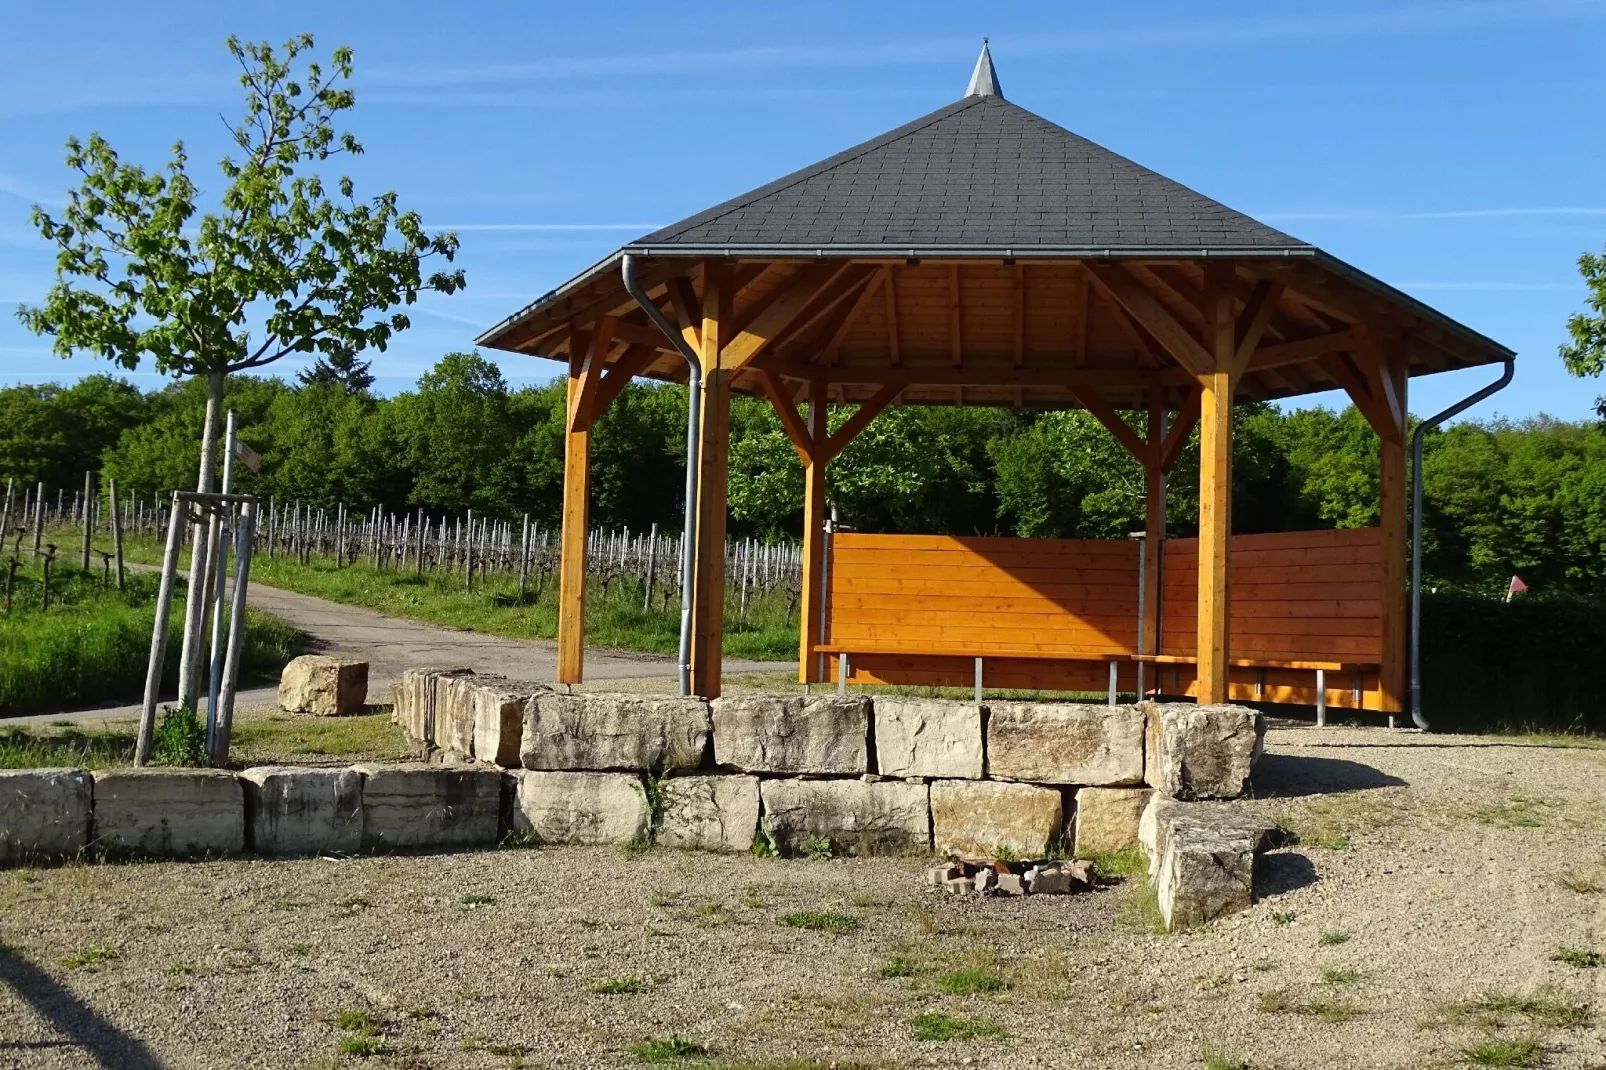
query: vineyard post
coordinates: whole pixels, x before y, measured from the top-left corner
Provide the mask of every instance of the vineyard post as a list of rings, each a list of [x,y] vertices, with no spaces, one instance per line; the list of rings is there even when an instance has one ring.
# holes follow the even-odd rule
[[[119,512],[115,477],[107,480],[109,510],[111,515],[111,528],[116,569],[116,581],[118,590],[125,590],[125,573],[123,547],[123,526]]]

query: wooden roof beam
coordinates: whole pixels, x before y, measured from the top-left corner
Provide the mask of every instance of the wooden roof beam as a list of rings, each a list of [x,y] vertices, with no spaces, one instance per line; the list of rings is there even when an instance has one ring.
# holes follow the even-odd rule
[[[814,440],[797,411],[793,400],[787,396],[779,379],[774,373],[763,369],[755,369],[764,392],[775,411],[785,431],[804,465],[810,464],[815,445]]]
[[[818,453],[822,462],[827,463],[834,458],[878,415],[902,393],[903,387],[889,385],[883,387],[867,401],[861,403],[857,411],[833,434],[829,435]]]
[[[867,308],[871,300],[885,283],[890,270],[889,266],[878,268],[850,306],[845,317],[838,323],[829,340],[820,359],[823,363],[836,364],[840,359],[840,346],[853,325]]]
[[[1214,359],[1189,330],[1174,317],[1159,300],[1132,275],[1117,265],[1087,264],[1090,279],[1108,296],[1132,315],[1133,319],[1143,326],[1180,365],[1196,376],[1208,375],[1215,364]]]

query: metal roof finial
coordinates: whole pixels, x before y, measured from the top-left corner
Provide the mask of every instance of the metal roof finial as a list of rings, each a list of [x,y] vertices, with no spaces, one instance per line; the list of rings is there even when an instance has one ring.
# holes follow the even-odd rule
[[[994,96],[1004,99],[990,52],[988,39],[984,38],[982,49],[977,61],[965,96]]]

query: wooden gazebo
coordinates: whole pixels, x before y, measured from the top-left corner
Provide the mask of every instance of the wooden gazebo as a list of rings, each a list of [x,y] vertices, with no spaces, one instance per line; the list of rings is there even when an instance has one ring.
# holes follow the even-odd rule
[[[1401,711],[1406,667],[1407,382],[1411,376],[1510,360],[1511,351],[1336,258],[1108,151],[1004,99],[985,46],[966,97],[899,128],[637,240],[483,334],[480,345],[568,362],[570,398],[563,517],[559,682],[581,680],[590,425],[634,375],[686,382],[688,343],[703,365],[690,690],[707,698],[720,694],[730,392],[767,397],[806,467],[800,674],[803,679],[893,680],[1047,687],[1153,689],[1219,702],[1235,697]],[[824,467],[890,403],[1086,408],[1142,463],[1147,473],[1146,537],[1138,542],[827,534]],[[1230,440],[1234,399],[1279,399],[1339,388],[1345,390],[1381,438],[1381,523],[1374,529],[1232,536]],[[1196,422],[1201,439],[1199,538],[1165,539],[1165,478]],[[669,338],[625,289],[620,262],[629,255],[640,287],[681,337]],[[833,434],[825,424],[828,405],[859,406]],[[1117,410],[1146,413],[1140,433]]]

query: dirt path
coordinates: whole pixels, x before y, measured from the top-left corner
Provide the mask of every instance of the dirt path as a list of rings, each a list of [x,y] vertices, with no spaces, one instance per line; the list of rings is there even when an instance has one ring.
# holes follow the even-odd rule
[[[556,643],[546,640],[521,640],[465,631],[384,615],[376,611],[252,583],[248,604],[280,617],[313,637],[319,651],[370,662],[370,701],[388,701],[390,685],[408,668],[423,666],[466,666],[477,671],[543,682],[552,680],[556,666]],[[591,647],[585,656],[587,681],[675,677],[674,658]],[[89,724],[138,716],[138,704],[8,719],[6,723],[44,723],[68,719]],[[786,663],[726,660],[726,673],[785,670]],[[267,686],[242,692],[237,703],[242,706],[274,704],[277,691]]]
[[[1561,947],[1606,954],[1606,750],[1519,746],[1490,739],[1344,729],[1274,729],[1253,801],[1306,839],[1268,857],[1255,907],[1190,934],[1157,934],[1146,928],[1135,883],[1073,898],[954,900],[922,885],[923,859],[783,860],[613,848],[518,850],[431,856],[70,866],[0,876],[0,1065],[55,1067],[360,1066],[338,1047],[382,1046],[383,1065],[412,1067],[648,1066],[629,1049],[651,1037],[684,1036],[712,1056],[670,1065],[737,1070],[891,1067],[1104,1068],[1439,1068],[1496,1065],[1602,1070],[1606,967],[1557,961]],[[843,915],[839,935],[787,924],[809,911]],[[358,1038],[341,1011],[367,1014],[376,1035]],[[921,1039],[921,1031],[972,1030],[971,1039]]]

